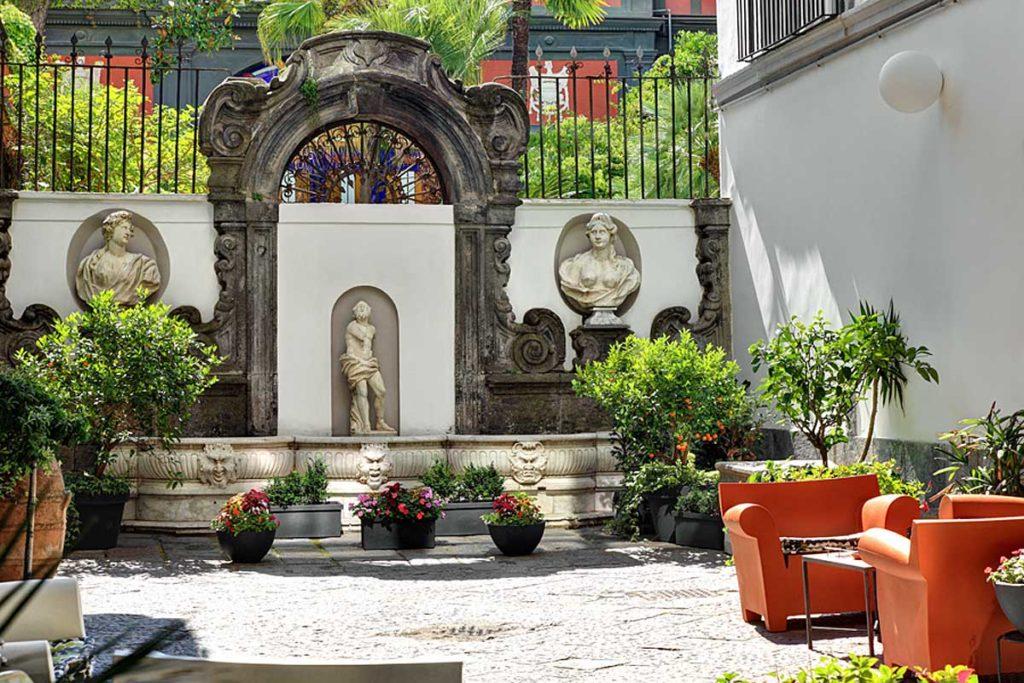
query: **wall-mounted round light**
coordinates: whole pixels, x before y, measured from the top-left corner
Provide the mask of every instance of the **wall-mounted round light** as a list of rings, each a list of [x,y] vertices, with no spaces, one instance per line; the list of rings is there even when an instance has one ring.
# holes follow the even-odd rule
[[[922,111],[938,100],[943,86],[943,74],[936,62],[928,55],[915,51],[905,51],[896,54],[889,58],[882,67],[879,76],[879,91],[884,101],[895,110],[906,113],[914,113]]]

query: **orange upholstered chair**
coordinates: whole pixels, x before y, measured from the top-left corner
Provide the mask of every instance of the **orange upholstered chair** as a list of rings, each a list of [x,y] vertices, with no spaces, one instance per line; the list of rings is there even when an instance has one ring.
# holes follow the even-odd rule
[[[938,517],[942,519],[968,519],[1002,517],[1024,516],[1024,498],[998,495],[947,495],[941,499]]]
[[[910,539],[882,529],[870,529],[859,540],[859,550],[861,558],[876,568],[878,607],[886,663],[920,667],[933,670],[949,665],[967,665],[984,676],[995,672],[995,642],[997,637],[1012,628],[998,605],[992,585],[986,581],[985,568],[997,566],[1001,557],[1024,545],[1024,516],[957,519],[949,517],[953,513],[980,513],[985,502],[973,495],[944,500],[940,508],[941,519],[915,521]],[[1011,645],[1003,648],[1003,672],[1024,672],[1024,648]],[[1007,511],[1006,501],[989,500],[990,510]]]
[[[733,548],[743,619],[750,624],[764,618],[767,630],[777,632],[786,630],[788,616],[804,616],[801,562],[799,556],[783,554],[782,537],[825,537],[848,536],[876,526],[905,533],[920,512],[918,502],[911,497],[895,495],[880,496],[877,479],[873,474],[839,479],[768,483],[722,483],[719,487],[721,509]],[[859,612],[864,610],[863,580],[859,573],[817,565],[810,573],[812,605],[816,613]]]

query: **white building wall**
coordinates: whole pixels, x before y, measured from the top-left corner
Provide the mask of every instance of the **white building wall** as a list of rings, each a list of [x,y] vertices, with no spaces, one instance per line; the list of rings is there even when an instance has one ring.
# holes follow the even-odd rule
[[[11,257],[12,267],[6,293],[16,316],[20,316],[26,307],[38,303],[50,306],[63,317],[81,309],[68,282],[67,267],[68,252],[74,235],[85,220],[104,210],[125,209],[144,217],[156,226],[167,248],[170,273],[162,273],[167,284],[161,299],[173,308],[184,305],[196,307],[206,320],[212,316],[219,293],[215,270],[213,211],[205,196],[178,195],[174,196],[106,194],[38,193],[21,191],[14,205],[10,232],[12,243]]]
[[[567,332],[567,368],[571,366],[573,356],[568,332],[581,325],[581,317],[567,306],[561,297],[554,266],[559,238],[567,223],[579,215],[606,212],[626,225],[638,243],[642,265],[642,284],[635,303],[622,317],[637,336],[647,337],[656,313],[672,306],[687,306],[696,318],[701,289],[696,276],[694,213],[687,200],[602,201],[556,200],[527,200],[517,209],[516,221],[510,236],[511,254],[509,261],[511,272],[507,292],[519,321],[530,308],[546,308],[560,315]]]
[[[731,260],[735,350],[742,366],[749,370],[746,348],[791,315],[810,317],[820,308],[836,320],[864,298],[881,307],[893,297],[911,342],[929,346],[942,381],[937,387],[912,378],[904,418],[895,407],[880,416],[880,436],[930,441],[965,417],[983,415],[995,399],[1008,410],[1024,406],[1024,371],[1021,366],[1024,229],[1021,222],[1024,211],[1024,66],[1018,56],[1024,2],[980,0],[955,4],[867,40],[748,99],[728,105],[721,113],[723,148],[723,195],[732,199],[734,210]],[[878,95],[878,73],[887,58],[906,49],[931,54],[946,75],[941,100],[921,114],[907,115],[888,108]],[[735,63],[735,0],[719,1],[720,58],[727,74]]]
[[[399,351],[401,431],[403,435],[444,434],[454,427],[455,262],[454,221],[452,206],[287,204],[281,205],[278,241],[278,343],[279,433],[315,436],[332,434],[331,372],[331,314],[336,301],[345,292],[358,286],[374,286],[389,295],[397,308],[400,331]]]

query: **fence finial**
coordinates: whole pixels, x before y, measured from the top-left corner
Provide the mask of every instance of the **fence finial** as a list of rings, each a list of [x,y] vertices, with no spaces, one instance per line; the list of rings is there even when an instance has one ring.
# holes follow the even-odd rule
[[[539,44],[535,50],[535,54],[538,60],[542,60],[544,52],[542,48]]]
[[[79,41],[77,34],[77,32],[72,33],[70,40],[71,46],[71,51],[69,56],[71,64],[73,67],[77,65],[78,54],[77,49]]]
[[[41,60],[43,40],[43,37],[41,33],[36,33],[35,38],[35,60],[37,63]]]
[[[113,42],[111,37],[109,35],[104,42],[105,48],[104,52],[102,56],[109,63],[113,56],[112,51]]]

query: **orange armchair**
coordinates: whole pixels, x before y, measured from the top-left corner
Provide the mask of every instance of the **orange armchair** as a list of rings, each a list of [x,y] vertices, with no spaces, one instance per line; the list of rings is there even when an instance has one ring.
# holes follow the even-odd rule
[[[781,537],[826,537],[851,535],[876,526],[904,533],[920,512],[918,502],[911,497],[894,495],[880,496],[877,479],[873,474],[839,479],[768,483],[724,483],[719,486],[720,503],[724,520],[733,548],[743,619],[752,624],[763,617],[768,632],[786,631],[788,616],[804,616],[800,557],[783,554]],[[856,573],[823,566],[814,568],[810,575],[814,609],[821,613],[864,611],[862,578]]]
[[[994,518],[1018,516],[1024,516],[1024,498],[999,495],[945,495],[940,502],[938,518],[943,519],[961,519]]]
[[[997,637],[1012,628],[999,607],[992,586],[986,581],[985,568],[998,564],[999,558],[1024,545],[1024,516],[1018,517],[923,520],[914,522],[910,540],[883,529],[869,529],[859,541],[860,557],[876,569],[878,608],[886,664],[936,669],[949,665],[967,665],[984,676],[995,672],[995,642]],[[1006,647],[1003,651],[1003,672],[1024,671],[1024,648]],[[960,509],[959,502],[948,503],[944,500],[940,511],[980,512],[979,508],[969,506],[985,501],[962,501],[966,506]]]

